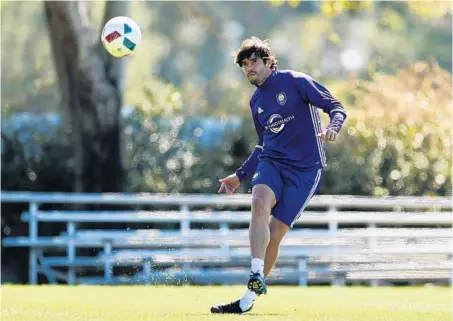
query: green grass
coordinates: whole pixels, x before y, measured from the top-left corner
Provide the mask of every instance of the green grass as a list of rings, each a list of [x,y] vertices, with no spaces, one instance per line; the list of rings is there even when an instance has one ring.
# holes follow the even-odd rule
[[[213,315],[208,311],[211,304],[233,300],[242,294],[244,287],[205,287],[137,286],[78,286],[74,287],[64,286],[18,286],[4,285],[2,288],[1,321],[21,321],[25,320],[42,321],[74,321],[78,320],[103,321],[171,321],[238,320],[275,321],[290,320],[313,321],[369,321],[380,320],[435,321],[452,320],[452,295],[450,287],[429,287],[379,288],[349,287],[345,288],[315,287],[304,288],[270,286],[268,295],[259,297],[253,310],[244,315]]]

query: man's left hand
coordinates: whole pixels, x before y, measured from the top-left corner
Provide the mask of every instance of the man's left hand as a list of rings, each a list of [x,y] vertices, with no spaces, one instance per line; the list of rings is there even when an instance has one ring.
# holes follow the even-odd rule
[[[329,128],[326,128],[323,132],[322,134],[318,134],[317,137],[318,138],[319,138],[326,142],[332,142],[336,140],[338,133],[335,131]]]

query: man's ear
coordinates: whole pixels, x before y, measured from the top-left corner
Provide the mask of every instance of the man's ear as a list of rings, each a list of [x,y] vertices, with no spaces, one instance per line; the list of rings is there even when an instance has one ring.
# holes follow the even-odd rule
[[[265,64],[266,67],[270,68],[271,64],[271,60],[270,59],[266,59]]]

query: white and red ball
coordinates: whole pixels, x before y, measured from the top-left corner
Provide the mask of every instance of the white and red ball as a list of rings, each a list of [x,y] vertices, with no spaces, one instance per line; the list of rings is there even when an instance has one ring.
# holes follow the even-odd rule
[[[132,54],[137,50],[142,38],[141,30],[137,23],[129,17],[121,16],[110,19],[105,25],[101,34],[101,39],[105,49],[108,53],[117,58],[121,58]]]

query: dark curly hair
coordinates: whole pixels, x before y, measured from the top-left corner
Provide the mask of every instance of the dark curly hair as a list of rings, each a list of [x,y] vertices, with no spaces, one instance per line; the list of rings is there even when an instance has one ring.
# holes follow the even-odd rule
[[[240,48],[233,52],[233,58],[234,62],[240,67],[242,67],[242,61],[247,58],[249,58],[254,52],[258,58],[262,58],[265,63],[269,60],[271,63],[271,69],[277,69],[277,60],[270,46],[270,40],[262,40],[256,37],[251,37],[244,40],[241,44]]]

